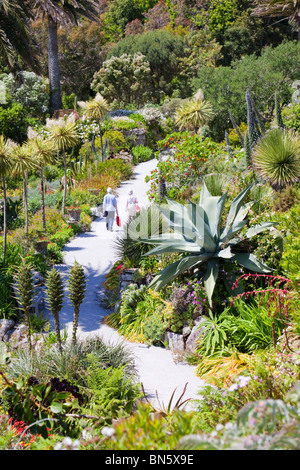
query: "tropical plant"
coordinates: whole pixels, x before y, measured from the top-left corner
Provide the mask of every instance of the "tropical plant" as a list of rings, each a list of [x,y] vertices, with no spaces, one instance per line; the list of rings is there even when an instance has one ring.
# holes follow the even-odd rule
[[[38,69],[38,61],[33,51],[30,27],[30,21],[33,17],[31,7],[27,1],[11,0],[1,0],[0,5],[0,55],[3,63],[12,68],[16,67],[17,60],[16,56],[20,56],[25,63],[30,66]]]
[[[211,104],[203,99],[197,97],[193,97],[192,99],[186,102],[176,111],[175,118],[175,122],[179,127],[180,130],[191,130],[195,132],[200,132],[202,127],[206,124],[212,119],[213,115],[213,110]]]
[[[75,261],[74,265],[70,268],[69,279],[69,293],[70,291],[69,297],[74,309],[73,329],[72,342],[75,343],[76,341],[76,334],[78,326],[78,319],[80,306],[85,296],[85,286],[86,284],[84,270],[82,266]]]
[[[30,147],[27,142],[27,144],[19,145],[14,149],[14,155],[16,159],[14,169],[15,174],[22,174],[23,178],[23,202],[25,217],[25,235],[28,236],[28,200],[27,187],[28,173],[28,169],[34,167],[34,162],[32,156],[32,152]]]
[[[54,150],[52,145],[45,139],[40,136],[34,131],[31,129],[29,129],[28,134],[29,139],[28,144],[30,147],[30,151],[33,156],[36,165],[40,174],[41,184],[42,215],[43,230],[46,231],[45,201],[44,180],[44,168],[48,163],[52,163],[54,160]]]
[[[2,179],[3,191],[3,232],[4,230],[3,237],[3,254],[5,255],[6,250],[7,232],[7,204],[6,183],[6,177],[10,172],[14,164],[13,153],[15,146],[14,141],[6,140],[4,136],[0,134],[0,178]]]
[[[35,11],[47,19],[48,35],[48,63],[51,107],[51,112],[62,108],[60,85],[60,73],[58,53],[58,27],[60,24],[64,25],[77,23],[78,18],[84,16],[94,21],[98,21],[98,8],[97,3],[93,0],[37,0],[34,3]]]
[[[30,310],[33,303],[34,296],[33,277],[32,270],[32,266],[27,263],[23,258],[19,267],[17,268],[15,277],[16,285],[17,298],[19,302],[21,311],[23,310],[25,317],[25,324],[26,322],[28,340],[30,350],[32,346],[31,342],[30,321]]]
[[[66,150],[77,145],[80,141],[77,127],[75,121],[71,116],[66,119],[57,119],[59,120],[52,119],[47,121],[47,127],[49,131],[47,139],[52,147],[58,151],[62,152],[63,161],[64,169],[64,182],[63,191],[62,210],[62,214],[64,214],[66,201],[67,187],[67,173],[66,154]]]
[[[58,347],[62,354],[62,345],[60,332],[59,317],[59,313],[61,309],[63,304],[64,290],[63,282],[60,273],[53,267],[51,271],[48,274],[46,282],[48,300],[51,311],[54,317],[55,322],[55,326],[56,336]]]
[[[192,276],[199,275],[204,268],[203,279],[210,306],[212,306],[212,298],[219,272],[220,262],[229,261],[235,262],[248,270],[263,273],[270,272],[270,268],[260,261],[244,247],[239,246],[242,239],[240,232],[247,223],[246,216],[253,203],[244,203],[252,185],[240,192],[232,202],[225,226],[221,226],[225,202],[227,197],[227,193],[220,197],[211,195],[204,182],[201,190],[198,204],[189,202],[188,206],[167,199],[167,207],[159,207],[159,210],[166,220],[169,226],[169,232],[165,232],[158,236],[151,236],[143,241],[157,246],[149,251],[147,255],[159,254],[176,252],[182,254],[181,258],[167,266],[154,279],[149,286],[157,290],[163,288],[179,275],[189,270]],[[265,222],[249,228],[244,235],[245,239],[250,239],[255,235],[273,226],[273,222]],[[229,292],[233,293],[232,287],[234,276],[232,272],[230,276],[225,274],[222,279]]]
[[[252,158],[257,171],[264,180],[269,182],[273,187],[278,188],[297,182],[300,175],[300,139],[297,134],[290,130],[278,128],[274,128],[267,132],[258,142],[253,151]]]
[[[99,93],[97,93],[95,98],[87,102],[78,102],[79,106],[83,109],[83,113],[85,117],[92,119],[98,122],[100,138],[101,140],[101,153],[102,163],[104,160],[104,152],[103,137],[102,132],[101,123],[110,110],[110,106],[106,99]]]

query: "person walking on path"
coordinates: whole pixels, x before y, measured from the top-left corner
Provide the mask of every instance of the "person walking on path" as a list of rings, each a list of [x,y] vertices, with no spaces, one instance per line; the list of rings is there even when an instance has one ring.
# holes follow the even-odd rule
[[[137,207],[138,201],[136,197],[133,193],[133,190],[129,190],[128,195],[126,202],[126,210],[128,217],[128,222],[130,222],[135,216],[137,211]]]
[[[106,212],[106,226],[107,230],[112,231],[113,231],[113,225],[115,217],[115,215],[119,216],[118,215],[117,201],[115,197],[112,193],[111,187],[107,188],[107,193],[104,197],[103,202],[103,211],[104,215]]]

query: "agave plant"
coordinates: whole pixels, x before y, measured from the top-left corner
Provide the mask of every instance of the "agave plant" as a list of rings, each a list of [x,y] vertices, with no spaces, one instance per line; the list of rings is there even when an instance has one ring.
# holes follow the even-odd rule
[[[252,185],[243,190],[232,202],[225,225],[222,227],[223,210],[227,196],[227,192],[221,196],[211,196],[204,182],[201,190],[199,203],[197,204],[191,202],[186,206],[174,201],[167,199],[167,207],[159,207],[160,212],[168,222],[171,231],[162,233],[160,236],[154,235],[142,241],[155,245],[146,255],[160,254],[173,252],[182,253],[182,257],[165,268],[155,277],[149,286],[156,290],[163,288],[180,274],[190,270],[196,273],[199,269],[204,268],[203,280],[210,306],[212,306],[212,297],[218,276],[220,262],[230,260],[251,271],[262,273],[271,272],[270,268],[260,261],[252,254],[237,246],[242,238],[240,233],[247,223],[246,217],[250,208],[254,202],[244,203]],[[244,238],[249,239],[264,230],[269,229],[273,226],[273,222],[266,222],[254,226],[246,231]],[[231,294],[235,276],[221,277],[225,285]]]
[[[292,130],[277,128],[273,128],[260,139],[254,149],[252,158],[255,168],[264,180],[270,182],[273,187],[283,187],[289,184],[295,183],[300,178],[300,138]]]

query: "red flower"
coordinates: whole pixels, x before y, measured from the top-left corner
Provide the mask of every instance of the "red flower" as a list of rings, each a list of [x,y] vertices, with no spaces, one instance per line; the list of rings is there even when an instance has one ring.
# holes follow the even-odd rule
[[[115,269],[118,271],[122,268],[122,264],[118,265],[119,266]]]

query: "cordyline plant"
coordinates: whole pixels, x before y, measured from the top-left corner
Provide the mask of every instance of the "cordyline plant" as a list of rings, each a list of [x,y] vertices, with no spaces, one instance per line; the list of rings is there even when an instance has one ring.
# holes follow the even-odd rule
[[[78,326],[78,322],[79,312],[80,306],[85,296],[86,286],[86,281],[83,267],[75,261],[74,265],[70,268],[69,281],[69,293],[70,291],[69,297],[72,304],[74,308],[73,330],[72,341],[74,345],[76,342],[76,334]]]
[[[153,280],[149,286],[156,290],[163,288],[179,275],[189,270],[198,275],[200,269],[204,269],[203,281],[211,308],[212,306],[212,298],[219,272],[220,262],[229,261],[235,262],[248,270],[260,273],[267,273],[273,271],[271,269],[242,247],[241,242],[244,238],[249,239],[261,232],[272,227],[273,222],[267,222],[256,225],[248,229],[243,237],[240,233],[247,223],[247,214],[254,202],[244,203],[252,185],[243,190],[232,202],[227,218],[226,224],[222,227],[222,219],[227,193],[221,196],[211,196],[204,182],[200,194],[200,199],[198,204],[191,202],[186,206],[174,201],[167,199],[167,207],[159,207],[159,210],[167,221],[173,232],[163,233],[159,236],[151,236],[143,241],[157,246],[150,250],[146,255],[153,255],[176,252],[182,254],[182,258],[165,267]],[[235,277],[231,275],[222,279],[228,291],[232,294],[232,289]],[[239,293],[237,289],[234,293]]]
[[[46,282],[48,301],[50,309],[54,317],[56,337],[59,350],[62,354],[62,346],[60,332],[59,313],[61,309],[63,304],[64,290],[63,282],[60,274],[54,267],[48,274]]]

